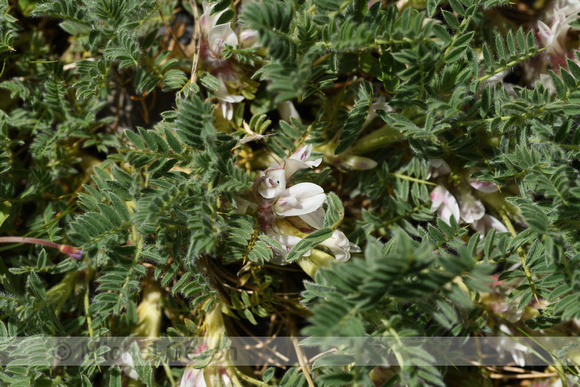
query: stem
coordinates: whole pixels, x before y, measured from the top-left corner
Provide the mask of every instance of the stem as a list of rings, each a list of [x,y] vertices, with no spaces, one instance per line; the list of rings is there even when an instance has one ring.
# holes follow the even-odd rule
[[[523,248],[521,247],[517,248],[519,259],[524,270],[525,275],[533,295],[537,303],[539,303],[535,284],[533,280],[532,275],[526,263],[526,254]],[[505,207],[499,208],[499,213],[507,227],[513,238],[514,238],[518,235],[509,218]]]
[[[36,238],[26,237],[0,237],[0,243],[19,243],[34,244],[41,245],[54,248],[74,259],[79,260],[82,256],[82,250],[76,247],[70,246],[71,245],[60,244]]]

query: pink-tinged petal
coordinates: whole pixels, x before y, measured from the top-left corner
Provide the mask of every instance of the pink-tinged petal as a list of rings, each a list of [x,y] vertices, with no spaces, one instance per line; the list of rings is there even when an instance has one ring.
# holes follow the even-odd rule
[[[431,212],[433,212],[437,210],[443,202],[444,197],[446,192],[447,192],[445,188],[443,186],[439,185],[430,193],[430,197],[432,201]]]
[[[262,173],[259,179],[258,191],[263,198],[270,199],[277,197],[286,189],[286,184],[285,173],[284,169],[280,168],[276,169],[269,169]]]
[[[300,183],[287,189],[281,193],[279,199],[274,205],[274,209],[277,215],[286,217],[289,216],[298,216],[310,213],[315,211],[322,206],[326,199],[323,188],[313,183]]]
[[[239,40],[241,48],[250,48],[256,46],[258,42],[259,35],[258,31],[250,29],[244,29],[240,34],[240,38]]]
[[[487,193],[491,193],[496,192],[498,191],[498,187],[495,183],[491,182],[487,182],[476,180],[470,180],[470,185],[474,188],[482,192]]]
[[[300,218],[310,226],[317,229],[321,229],[323,227],[325,212],[324,208],[320,207],[315,211],[307,214],[301,215],[300,214]]]
[[[229,24],[221,24],[223,25],[216,26],[211,29],[208,34],[208,42],[210,49],[214,54],[219,55],[225,48],[225,44],[227,44],[235,47],[238,43],[237,37],[235,33]]]
[[[350,243],[348,239],[345,234],[340,231],[335,230],[330,238],[329,238],[320,244],[329,249],[335,257],[337,262],[347,262],[350,258]]]
[[[180,387],[207,387],[204,376],[203,370],[200,369],[189,368],[185,370],[180,383]]]
[[[288,179],[296,172],[301,169],[306,169],[319,166],[322,161],[322,157],[314,160],[308,160],[311,154],[312,150],[312,145],[310,144],[306,146],[299,149],[293,154],[289,157],[284,160],[285,162],[286,178]]]
[[[467,223],[471,223],[482,218],[485,213],[485,208],[482,202],[478,200],[472,195],[470,193],[466,193],[461,196],[461,208],[460,206],[461,219]]]
[[[375,161],[367,157],[350,155],[345,156],[341,157],[340,165],[355,170],[367,170],[375,168],[378,165]]]
[[[272,230],[266,233],[268,236],[277,241],[282,245],[284,251],[275,251],[277,255],[281,256],[282,258],[286,258],[290,249],[302,240],[302,238],[296,236],[281,234]],[[280,264],[284,264],[286,261],[274,261],[274,263]],[[311,254],[310,250],[303,255],[308,256]]]
[[[450,218],[452,214],[458,222],[460,218],[460,210],[456,200],[454,196],[442,186],[438,186],[435,190],[431,192],[431,196],[433,203],[431,208],[431,212],[437,210],[438,214],[446,223],[450,224]]]

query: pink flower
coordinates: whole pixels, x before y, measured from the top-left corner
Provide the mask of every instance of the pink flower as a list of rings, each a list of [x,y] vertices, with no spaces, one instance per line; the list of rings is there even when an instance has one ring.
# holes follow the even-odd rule
[[[430,196],[432,201],[431,212],[437,211],[440,218],[444,220],[446,223],[450,224],[449,220],[452,214],[458,222],[460,218],[460,210],[456,200],[452,194],[442,185],[438,185],[431,193]]]

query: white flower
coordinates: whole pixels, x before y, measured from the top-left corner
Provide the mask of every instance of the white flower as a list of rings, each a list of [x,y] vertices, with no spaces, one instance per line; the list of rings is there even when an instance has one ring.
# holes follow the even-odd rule
[[[312,151],[312,145],[310,144],[306,146],[299,149],[292,155],[288,158],[284,160],[284,168],[286,172],[286,178],[288,179],[297,171],[301,169],[306,169],[319,166],[322,161],[322,157],[311,161],[307,160],[310,156]]]
[[[349,241],[345,234],[338,230],[334,230],[332,236],[320,244],[329,249],[335,257],[336,261],[341,262],[347,262],[350,258],[351,252],[355,253],[361,251],[359,247]]]
[[[123,352],[120,357],[119,361],[123,370],[131,379],[138,380],[138,375],[135,369],[133,360],[132,355],[128,352]]]
[[[364,128],[370,124],[374,119],[378,117],[378,114],[375,112],[378,110],[392,111],[393,109],[389,107],[388,103],[385,101],[385,97],[381,94],[374,103],[372,103],[370,108],[369,113],[362,127]]]
[[[227,89],[226,82],[224,78],[223,74],[219,74],[217,77],[220,82],[220,85],[214,95],[220,102],[221,107],[223,116],[226,120],[231,120],[233,116],[233,106],[230,104],[240,102],[245,99],[243,96],[230,94]]]
[[[496,218],[490,215],[484,215],[481,219],[474,221],[470,226],[476,231],[481,233],[480,238],[483,238],[490,229],[495,229],[499,232],[508,232],[507,228]]]
[[[301,215],[299,217],[310,226],[316,229],[321,229],[323,226],[325,214],[325,212],[324,208],[320,207],[315,211],[310,213],[309,213]]]
[[[291,101],[284,101],[278,106],[278,110],[281,119],[287,122],[290,122],[292,117],[300,121],[300,117],[294,105]]]
[[[268,199],[272,199],[278,196],[286,189],[286,185],[285,170],[280,166],[277,168],[271,167],[265,171],[260,174],[259,181],[258,191],[262,197]]]
[[[285,259],[287,257],[288,253],[292,247],[299,243],[302,239],[302,238],[295,236],[282,234],[277,232],[272,229],[266,235],[277,241],[282,245],[283,249],[282,251],[276,251],[277,255],[278,255]],[[286,261],[276,261],[272,263],[284,264]],[[308,256],[312,253],[310,250],[302,256]]]
[[[322,205],[325,202],[326,198],[323,188],[313,183],[299,183],[283,191],[274,205],[274,210],[277,215],[285,217],[292,216],[298,216],[308,214],[317,211]]]
[[[543,22],[538,20],[538,36],[544,47],[548,47],[547,53],[551,54],[560,55],[565,53],[564,49],[561,45],[558,39],[559,36],[562,36],[563,32],[567,33],[568,28],[564,27],[564,29],[559,21],[557,21],[550,27]]]
[[[250,29],[246,29],[240,32],[239,40],[239,43],[241,48],[249,48],[254,47],[258,45],[258,41],[259,35],[258,31]]]
[[[461,219],[467,223],[472,223],[477,220],[481,219],[485,213],[485,208],[481,201],[477,200],[471,193],[466,192],[461,195],[460,200],[461,205],[460,210]]]
[[[229,24],[223,24],[210,29],[207,36],[209,47],[212,53],[217,57],[221,57],[221,53],[225,48],[225,44],[232,46],[238,45],[238,40],[237,36]]]
[[[205,387],[207,386],[205,381],[204,374],[202,369],[188,368],[184,371],[180,384],[180,387]]]
[[[449,166],[443,159],[437,158],[435,159],[429,159],[430,168],[428,173],[426,179],[439,177],[437,176],[448,174],[451,170]]]
[[[446,223],[450,224],[449,220],[452,214],[458,222],[460,218],[460,210],[456,200],[452,194],[442,185],[438,185],[431,193],[430,195],[432,202],[431,211],[437,211],[440,218],[442,218]]]

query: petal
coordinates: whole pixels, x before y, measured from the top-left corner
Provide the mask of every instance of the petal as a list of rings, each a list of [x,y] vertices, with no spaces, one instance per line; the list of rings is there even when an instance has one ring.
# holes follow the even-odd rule
[[[350,259],[350,243],[348,239],[345,234],[340,231],[335,230],[331,237],[321,243],[320,244],[328,248],[333,254],[338,262],[345,262]]]
[[[472,195],[470,193],[466,193],[461,196],[461,209],[460,207],[461,218],[467,223],[471,223],[482,218],[485,213],[485,208],[482,202],[478,200]]]
[[[508,230],[504,224],[496,218],[490,215],[486,215],[487,219],[485,220],[489,223],[489,227],[496,229],[499,232],[508,232]]]
[[[324,221],[325,212],[324,208],[320,207],[315,211],[307,214],[301,215],[300,216],[301,219],[313,228],[320,229],[323,227]]]
[[[475,179],[470,181],[470,185],[474,188],[482,192],[487,193],[491,193],[496,192],[498,191],[498,187],[495,183],[491,182],[487,182],[476,180]]]
[[[305,162],[294,159],[285,159],[284,162],[284,168],[286,172],[285,175],[286,175],[286,179],[288,179],[295,174],[298,170],[311,168],[310,167],[306,162]]]
[[[226,44],[234,46],[238,45],[238,40],[236,35],[229,23],[215,26],[211,29],[208,34],[208,43],[211,50],[213,52],[216,54],[220,54],[223,50]]]
[[[375,168],[377,166],[377,162],[369,158],[361,156],[347,155],[342,157],[341,165],[349,168],[355,170],[367,170]]]
[[[275,232],[271,231],[267,233],[267,235],[281,244],[284,249],[283,251],[274,251],[283,258],[286,258],[290,249],[302,240],[302,238],[295,236],[282,234]],[[304,256],[309,256],[311,253],[310,249]],[[280,264],[286,263],[284,261],[282,262],[273,262]]]
[[[458,222],[460,218],[460,210],[456,200],[454,196],[442,186],[440,185],[435,188],[431,193],[431,198],[433,202],[431,209],[431,211],[437,210],[439,215],[446,223],[450,224],[449,220],[452,214]]]
[[[430,193],[430,197],[432,201],[431,212],[432,212],[438,209],[443,202],[444,196],[447,191],[443,186],[439,185]]]
[[[306,161],[309,157],[312,151],[312,144],[303,147],[299,149],[292,155],[288,158],[290,159],[302,161]]]
[[[313,183],[299,183],[287,189],[281,193],[279,198],[274,207],[276,214],[280,216],[298,216],[310,213],[315,211],[322,206],[326,199],[323,188]]]
[[[300,121],[300,117],[294,105],[291,101],[288,100],[283,102],[278,106],[278,111],[282,120],[289,122],[290,122],[292,117]]]
[[[263,198],[270,199],[277,197],[286,189],[285,173],[284,169],[278,168],[276,169],[271,169],[267,170],[261,174],[260,178],[260,182],[258,187],[258,191]]]
[[[240,44],[241,48],[250,48],[256,46],[258,41],[259,35],[258,31],[250,29],[244,29],[240,34]]]

